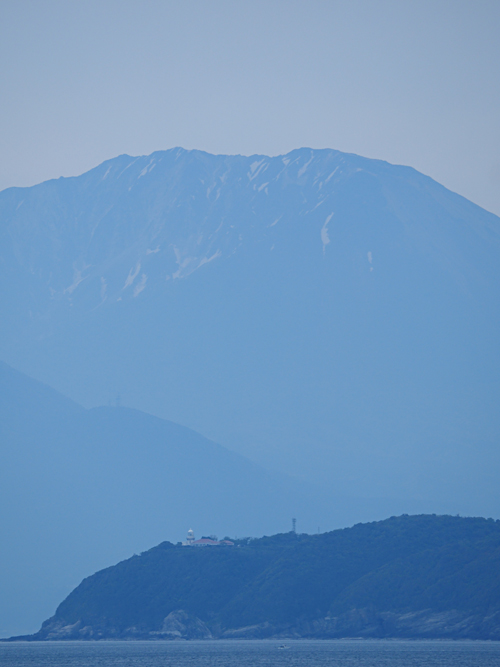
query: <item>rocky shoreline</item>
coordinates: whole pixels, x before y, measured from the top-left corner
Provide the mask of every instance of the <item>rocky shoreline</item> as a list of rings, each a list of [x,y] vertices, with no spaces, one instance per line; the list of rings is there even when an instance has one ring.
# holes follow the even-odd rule
[[[225,628],[210,625],[182,610],[173,611],[165,618],[161,627],[157,629],[132,627],[121,629],[105,625],[93,626],[86,624],[81,620],[69,625],[64,619],[53,617],[44,622],[40,630],[35,634],[10,638],[4,641],[125,640],[168,640],[261,639],[329,639],[352,638],[381,639],[453,639],[500,640],[500,611],[486,616],[453,610],[442,612],[427,610],[400,612],[382,612],[364,608],[352,610],[339,616],[322,618],[311,621],[298,621],[291,625],[280,625],[267,622],[238,628]]]

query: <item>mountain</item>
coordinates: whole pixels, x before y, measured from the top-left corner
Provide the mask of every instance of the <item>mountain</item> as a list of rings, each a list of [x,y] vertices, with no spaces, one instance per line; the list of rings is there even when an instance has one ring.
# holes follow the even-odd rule
[[[78,177],[52,180],[30,188],[10,188],[0,193],[0,307],[3,319],[0,335],[0,358],[88,407],[120,403],[185,425],[269,468],[290,473],[342,495],[410,504],[418,510],[499,516],[499,373],[500,219],[412,169],[334,151],[303,148],[282,156],[226,156],[174,149],[140,157],[119,156]]]
[[[88,577],[59,605],[56,612],[31,639],[83,639],[126,638],[131,639],[304,637],[391,637],[500,639],[500,521],[429,515],[399,517],[314,536],[289,533],[258,539],[237,541],[235,547],[183,547],[165,543]]]
[[[73,399],[69,400],[2,365],[0,404],[2,531],[11,547],[2,553],[2,634],[29,632],[84,575],[166,539],[177,542],[191,526],[198,532],[260,535],[283,530],[296,514],[300,530],[314,532],[395,514],[430,512],[493,516],[500,515],[499,372],[500,220],[412,169],[329,150],[299,149],[285,156],[220,156],[175,149],[143,157],[119,156],[82,175],[0,192],[0,359]]]
[[[130,408],[104,407],[87,410],[50,388],[0,363],[0,431],[1,453],[0,478],[0,529],[3,547],[0,554],[0,636],[32,632],[46,616],[52,614],[56,605],[83,577],[108,564],[144,550],[148,545],[167,539],[180,542],[190,528],[200,533],[264,534],[291,526],[291,516],[299,516],[299,525],[341,523],[344,516],[360,516],[362,508],[330,493],[329,497],[308,484],[262,468],[189,429]]]

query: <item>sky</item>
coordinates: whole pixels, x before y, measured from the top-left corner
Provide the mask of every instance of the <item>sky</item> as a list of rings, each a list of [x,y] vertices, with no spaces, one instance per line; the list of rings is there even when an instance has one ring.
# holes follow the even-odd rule
[[[80,174],[105,160],[124,153],[139,155],[176,146],[218,153],[279,155],[298,147],[331,148],[411,166],[500,216],[500,1],[398,0],[212,0],[159,0],[1,0],[0,13],[0,188],[31,185],[50,178]]]

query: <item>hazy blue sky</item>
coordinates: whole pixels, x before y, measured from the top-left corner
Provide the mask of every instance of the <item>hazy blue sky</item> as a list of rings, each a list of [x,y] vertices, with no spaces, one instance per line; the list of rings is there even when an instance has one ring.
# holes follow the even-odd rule
[[[53,177],[78,174],[119,153],[142,154],[179,145],[213,152],[280,154],[300,146],[329,147],[410,165],[500,215],[500,1],[420,0],[299,1],[295,0],[208,1],[48,0],[2,0],[0,7],[0,189],[12,185],[29,185]]]

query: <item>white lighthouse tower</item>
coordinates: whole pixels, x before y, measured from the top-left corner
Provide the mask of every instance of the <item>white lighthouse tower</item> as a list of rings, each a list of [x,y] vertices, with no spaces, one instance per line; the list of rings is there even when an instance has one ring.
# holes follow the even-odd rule
[[[192,529],[190,529],[187,534],[187,536],[186,540],[183,545],[186,546],[192,546],[192,545],[195,540],[195,538],[194,533]]]

